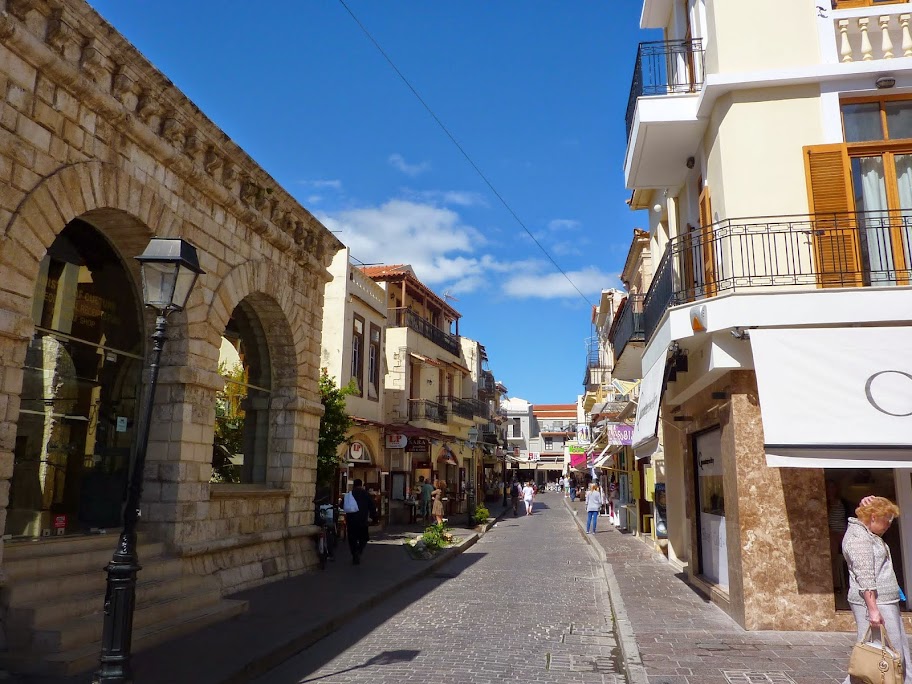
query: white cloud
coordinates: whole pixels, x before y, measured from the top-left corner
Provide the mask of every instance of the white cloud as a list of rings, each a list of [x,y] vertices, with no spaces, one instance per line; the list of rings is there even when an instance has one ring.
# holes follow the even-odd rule
[[[320,203],[323,199],[322,195],[315,194],[309,195],[306,199],[307,204],[315,204]]]
[[[430,162],[423,162],[416,164],[409,164],[400,153],[393,153],[388,158],[389,164],[406,175],[411,176],[416,176],[429,170],[430,166]]]
[[[549,299],[575,298],[580,296],[578,290],[587,296],[599,294],[603,288],[619,286],[618,277],[606,273],[593,266],[566,273],[572,283],[562,274],[553,270],[551,265],[549,271],[544,268],[534,269],[509,277],[503,285],[504,294],[512,297],[530,299],[534,298]]]
[[[329,189],[337,191],[341,191],[342,187],[342,182],[337,179],[316,179],[314,180],[301,180],[297,182],[301,185],[315,189]]]
[[[564,231],[571,231],[579,229],[581,225],[580,221],[569,219],[554,219],[548,222],[548,229],[553,232]]]
[[[413,199],[434,204],[460,206],[466,207],[475,206],[480,206],[485,207],[489,205],[484,197],[481,193],[469,191],[431,190],[426,190],[420,191],[407,188],[403,188],[402,193],[406,196]]]

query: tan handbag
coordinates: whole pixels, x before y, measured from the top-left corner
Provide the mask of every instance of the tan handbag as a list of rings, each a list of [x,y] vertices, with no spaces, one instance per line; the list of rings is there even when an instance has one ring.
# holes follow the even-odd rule
[[[904,679],[902,657],[901,653],[896,651],[889,640],[885,627],[880,627],[881,641],[879,645],[872,642],[872,630],[869,624],[866,634],[860,642],[856,643],[851,652],[848,669],[848,674],[855,679],[866,684],[902,684]]]

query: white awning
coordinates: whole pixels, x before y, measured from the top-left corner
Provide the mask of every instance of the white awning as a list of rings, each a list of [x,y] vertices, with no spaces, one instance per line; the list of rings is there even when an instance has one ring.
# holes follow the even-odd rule
[[[912,327],[867,327],[863,328],[758,329],[749,331],[757,379],[767,461],[770,466],[850,468],[912,468]]]
[[[632,440],[632,445],[635,449],[657,438],[658,420],[662,393],[664,386],[666,363],[666,354],[662,354],[646,373],[640,384],[640,394]]]

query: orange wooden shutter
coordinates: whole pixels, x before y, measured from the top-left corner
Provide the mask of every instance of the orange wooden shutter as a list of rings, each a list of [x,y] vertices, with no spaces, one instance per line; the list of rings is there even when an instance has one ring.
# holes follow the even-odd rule
[[[703,275],[705,295],[712,298],[717,292],[717,281],[715,257],[715,247],[713,225],[713,221],[709,188],[704,186],[701,190],[699,197],[699,203],[703,264]]]
[[[854,213],[851,177],[851,168],[846,146],[842,143],[804,147],[810,208],[812,218],[815,264],[819,286],[824,288],[861,286],[863,282],[857,229]]]

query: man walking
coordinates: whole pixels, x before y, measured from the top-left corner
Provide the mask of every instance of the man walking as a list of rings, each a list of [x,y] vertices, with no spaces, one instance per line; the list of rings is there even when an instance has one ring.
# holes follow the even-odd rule
[[[513,515],[515,518],[518,514],[518,506],[519,500],[521,493],[521,489],[517,479],[514,478],[511,485],[510,492]]]
[[[368,516],[373,522],[377,522],[377,512],[372,499],[369,494],[363,487],[362,479],[355,479],[351,493],[358,505],[358,512],[346,512],[346,521],[348,541],[352,557],[352,563],[356,565],[360,564],[360,558],[369,540],[368,525]]]
[[[421,513],[421,517],[425,520],[429,517],[431,510],[431,502],[433,487],[430,483],[426,481],[424,476],[420,476],[419,481]]]

